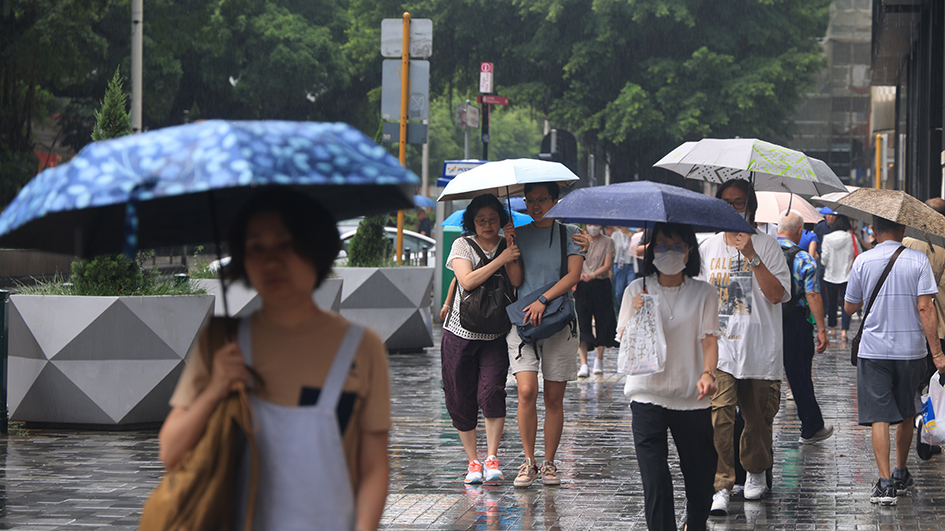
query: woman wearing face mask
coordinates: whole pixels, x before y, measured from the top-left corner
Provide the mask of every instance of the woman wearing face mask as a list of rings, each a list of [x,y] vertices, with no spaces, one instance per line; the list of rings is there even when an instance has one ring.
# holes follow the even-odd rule
[[[581,280],[577,285],[574,293],[576,310],[580,331],[579,356],[581,365],[578,374],[579,379],[588,377],[587,355],[589,350],[598,349],[593,368],[593,374],[603,374],[603,354],[605,348],[618,346],[614,340],[616,328],[616,320],[614,312],[612,294],[613,289],[610,277],[615,251],[615,245],[613,239],[603,234],[602,226],[589,224],[586,226],[590,242],[582,269]]]
[[[718,294],[711,284],[694,279],[700,272],[701,262],[696,235],[690,226],[660,223],[655,226],[652,239],[645,252],[642,278],[635,279],[624,293],[618,323],[621,332],[635,312],[643,306],[641,293],[648,293],[659,298],[662,325],[667,347],[665,367],[662,372],[643,376],[627,376],[624,392],[631,399],[632,425],[636,454],[643,483],[647,526],[651,530],[676,530],[672,481],[668,463],[667,429],[672,433],[679,457],[687,495],[687,531],[705,530],[712,499],[717,456],[713,441],[710,398],[716,392],[715,373],[718,356]]]

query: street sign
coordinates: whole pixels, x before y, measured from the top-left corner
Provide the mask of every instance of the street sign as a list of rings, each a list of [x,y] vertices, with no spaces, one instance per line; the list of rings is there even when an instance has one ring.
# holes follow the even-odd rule
[[[442,176],[437,179],[437,186],[443,187],[447,185],[453,178],[462,173],[485,163],[489,161],[479,160],[446,160],[444,162]]]
[[[509,105],[509,98],[505,97],[490,95],[480,95],[477,97],[477,101],[482,104],[497,105]]]
[[[410,42],[409,46],[410,56],[426,58],[432,55],[433,26],[431,19],[412,19],[410,25]],[[403,52],[403,19],[383,19],[381,27],[381,52],[383,57],[400,58]]]
[[[429,119],[429,79],[430,65],[429,61],[418,60],[410,62],[410,95],[408,109],[408,120],[424,120]],[[386,120],[399,120],[401,103],[401,78],[402,62],[398,60],[383,60],[382,72],[381,117]]]
[[[466,119],[466,126],[470,128],[479,128],[480,124],[480,111],[478,107],[473,106],[469,105],[466,109],[466,113],[465,117]]]
[[[407,144],[423,144],[428,142],[428,125],[417,123],[407,123]],[[382,142],[397,143],[400,141],[400,122],[383,122],[382,138]]]
[[[483,93],[489,93],[493,92],[494,85],[493,70],[493,63],[482,62],[480,70],[480,79],[479,90]]]

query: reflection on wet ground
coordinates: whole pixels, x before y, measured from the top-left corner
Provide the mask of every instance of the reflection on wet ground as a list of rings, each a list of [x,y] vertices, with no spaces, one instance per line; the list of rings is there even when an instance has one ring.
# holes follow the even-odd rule
[[[391,435],[391,489],[381,527],[393,530],[443,529],[456,530],[550,530],[645,529],[642,491],[633,448],[628,404],[622,392],[622,379],[613,373],[616,353],[607,351],[604,376],[569,384],[565,400],[566,422],[558,456],[562,486],[516,489],[510,484],[523,457],[515,417],[516,391],[513,379],[509,379],[508,415],[499,457],[506,479],[502,485],[467,487],[462,482],[466,465],[461,445],[447,415],[440,386],[439,350],[431,348],[420,354],[392,354],[394,428]],[[895,507],[883,508],[869,504],[869,490],[876,477],[869,431],[855,425],[855,373],[844,347],[837,345],[815,359],[815,384],[826,420],[838,429],[833,437],[817,445],[798,447],[799,426],[793,402],[783,401],[775,425],[774,492],[759,503],[733,498],[730,516],[710,519],[710,529],[721,530],[887,530],[944,529],[941,516],[945,505],[945,455],[922,462],[910,451],[909,466],[917,487]],[[0,437],[0,529],[43,530],[76,529],[136,530],[141,507],[161,475],[155,430],[122,433],[31,430]],[[677,515],[681,529],[684,494],[675,451],[670,444],[670,463],[676,489]]]

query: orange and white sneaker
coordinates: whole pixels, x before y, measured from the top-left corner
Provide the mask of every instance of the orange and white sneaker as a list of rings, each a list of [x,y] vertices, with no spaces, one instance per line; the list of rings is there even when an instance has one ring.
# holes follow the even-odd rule
[[[465,484],[481,484],[483,480],[482,467],[481,463],[477,460],[469,462],[467,470],[467,474],[464,481]]]
[[[499,467],[498,461],[495,455],[490,455],[485,461],[485,471],[483,477],[484,482],[489,483],[501,482],[505,478]]]

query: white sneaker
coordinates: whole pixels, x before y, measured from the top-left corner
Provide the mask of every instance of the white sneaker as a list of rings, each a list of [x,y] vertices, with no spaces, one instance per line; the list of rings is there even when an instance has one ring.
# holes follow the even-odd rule
[[[498,461],[496,456],[490,455],[485,461],[485,469],[483,481],[489,483],[504,481],[504,476],[499,468]]]
[[[729,489],[721,489],[714,494],[710,511],[710,515],[715,516],[726,516],[728,513],[728,509],[730,494]]]
[[[603,374],[603,364],[601,359],[597,358],[595,358],[592,372],[596,375]]]
[[[586,378],[589,376],[589,372],[588,365],[586,364],[582,364],[577,374],[578,378]]]
[[[764,472],[757,474],[749,473],[748,471],[744,491],[744,498],[747,500],[760,500],[768,490],[766,479],[766,475]]]
[[[482,467],[481,463],[477,460],[468,463],[467,474],[464,481],[467,484],[481,484],[483,480]]]

